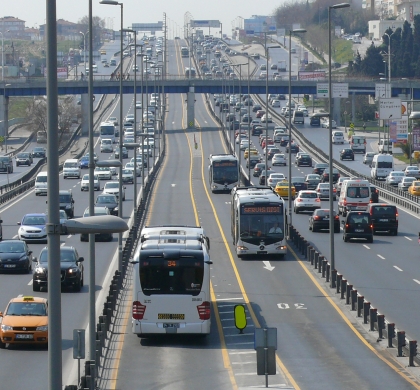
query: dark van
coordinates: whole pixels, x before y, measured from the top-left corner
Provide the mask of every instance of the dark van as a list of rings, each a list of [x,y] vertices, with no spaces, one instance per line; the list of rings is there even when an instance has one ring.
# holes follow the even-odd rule
[[[373,243],[373,228],[370,214],[369,212],[349,211],[346,216],[345,221],[342,221],[343,227],[343,238],[344,242],[348,242],[351,239],[366,239],[368,243]]]
[[[398,210],[395,205],[391,205],[384,203],[370,203],[367,210],[370,215],[373,228],[373,232],[388,232],[392,235],[398,235]]]
[[[315,116],[311,116],[313,117],[310,117],[310,125],[313,126],[320,126],[321,124],[320,117]]]

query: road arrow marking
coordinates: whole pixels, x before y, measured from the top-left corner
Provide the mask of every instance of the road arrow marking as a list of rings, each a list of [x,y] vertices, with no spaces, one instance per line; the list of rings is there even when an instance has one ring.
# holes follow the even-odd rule
[[[275,268],[273,265],[272,267],[269,261],[263,261],[264,265],[264,268],[270,271],[271,271]]]

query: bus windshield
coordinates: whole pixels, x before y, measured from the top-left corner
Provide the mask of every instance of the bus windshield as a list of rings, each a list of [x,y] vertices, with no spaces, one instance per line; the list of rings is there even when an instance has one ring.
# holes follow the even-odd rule
[[[163,258],[149,257],[140,261],[140,282],[143,293],[147,296],[154,295],[171,295],[175,294],[182,295],[190,295],[195,296],[200,294],[203,283],[204,271],[204,260],[193,256],[188,257],[182,257],[173,259]]]
[[[213,164],[213,182],[217,184],[230,184],[238,181],[238,166],[236,161],[223,161],[217,162],[216,160]]]
[[[104,136],[105,135],[114,135],[115,131],[115,127],[112,125],[108,125],[104,126],[101,126],[100,129],[100,135]]]

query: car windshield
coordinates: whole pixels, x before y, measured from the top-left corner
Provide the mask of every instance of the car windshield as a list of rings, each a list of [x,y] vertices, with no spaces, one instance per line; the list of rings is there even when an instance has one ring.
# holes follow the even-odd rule
[[[8,307],[5,315],[10,316],[47,316],[47,312],[46,305],[43,303],[35,302],[11,302]]]
[[[29,154],[27,153],[20,153],[16,156],[19,158],[28,158],[29,156]]]
[[[59,213],[59,218],[62,219],[68,219],[67,216],[66,212],[64,210],[60,210]]]
[[[64,168],[77,168],[78,166],[77,162],[68,162],[64,164]]]
[[[9,242],[5,241],[7,242],[0,242],[0,253],[20,253],[25,252],[25,248],[23,243],[21,242]]]
[[[62,203],[70,203],[71,201],[71,195],[65,194],[64,195],[60,194],[59,197],[59,202]]]
[[[122,172],[124,174],[128,174],[132,175],[132,171],[127,169],[123,169]]]
[[[46,220],[45,216],[25,216],[22,221],[21,225],[45,225],[46,221]]]
[[[117,188],[119,187],[119,183],[117,182],[108,182],[110,183],[106,183],[105,188],[109,189],[110,188]]]
[[[72,249],[60,248],[60,261],[61,263],[66,262],[73,262],[73,263],[77,261],[75,251]],[[40,254],[39,259],[40,263],[47,263],[48,261],[48,249],[43,249]]]
[[[112,196],[98,196],[97,201],[97,203],[116,203],[115,198]]]

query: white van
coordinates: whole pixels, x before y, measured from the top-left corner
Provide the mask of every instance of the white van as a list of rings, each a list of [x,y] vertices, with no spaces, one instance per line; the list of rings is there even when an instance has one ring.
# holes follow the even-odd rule
[[[392,143],[390,140],[386,139],[381,139],[378,143],[378,152],[381,153],[387,153],[392,154]]]
[[[80,179],[81,175],[81,172],[78,160],[76,159],[68,159],[64,162],[63,169],[63,178],[65,179],[71,177],[75,177],[79,179]]]
[[[365,154],[366,152],[366,138],[365,136],[361,136],[353,135],[351,138],[350,143],[350,147],[353,151],[354,153],[358,153],[357,152]]]
[[[47,195],[47,189],[48,185],[47,180],[47,172],[39,172],[35,180],[35,195],[37,196],[43,194]]]
[[[293,113],[292,120],[295,125],[297,123],[304,124],[304,112],[302,111],[294,110]]]
[[[335,144],[344,144],[344,135],[342,131],[333,131],[332,134],[332,143]]]
[[[347,211],[366,211],[368,206],[370,202],[370,184],[368,180],[358,179],[350,179],[344,181],[341,188],[340,195],[338,202],[338,213],[346,217]]]
[[[388,154],[376,154],[373,158],[371,165],[370,164],[371,170],[371,178],[377,180],[384,180],[394,169],[394,163],[393,156]]]

